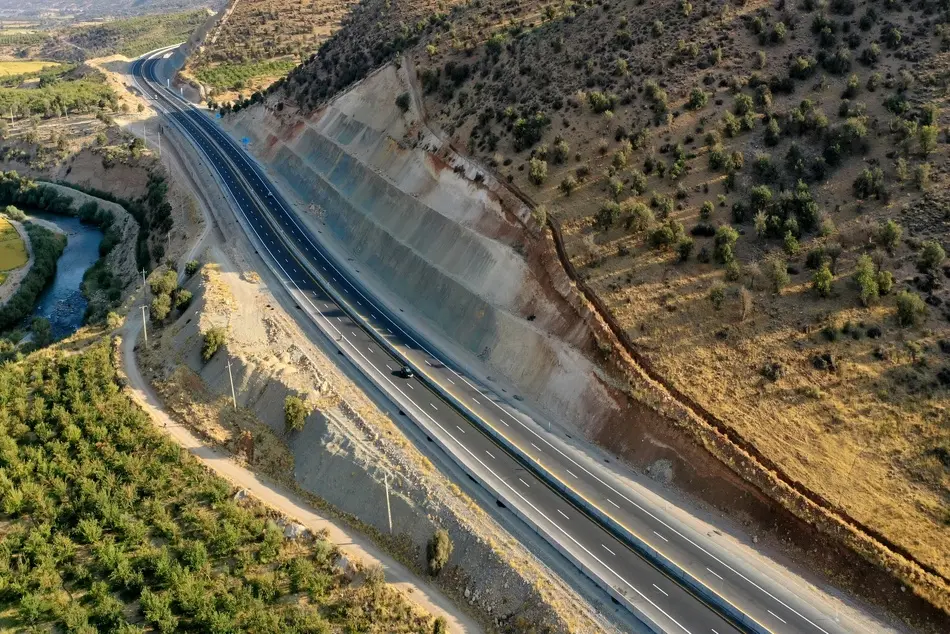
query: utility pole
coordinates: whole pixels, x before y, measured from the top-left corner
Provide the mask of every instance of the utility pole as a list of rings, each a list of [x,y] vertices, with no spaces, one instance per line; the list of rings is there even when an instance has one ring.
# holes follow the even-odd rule
[[[147,310],[147,306],[143,305],[141,307],[143,319],[143,330],[145,346],[148,347],[147,330],[147,319],[146,314]]]
[[[388,483],[388,473],[384,473],[384,479],[386,495],[387,513],[388,517],[389,531],[391,535],[393,533],[392,520],[390,502],[389,488]]]
[[[232,395],[232,404],[234,409],[237,410],[236,399],[233,381],[233,376],[231,370],[231,364],[230,357],[228,357],[227,367],[228,369],[229,378]]]
[[[141,271],[142,273],[143,284],[143,288],[147,289],[146,272],[145,268],[143,267]],[[147,290],[146,293],[147,295]]]

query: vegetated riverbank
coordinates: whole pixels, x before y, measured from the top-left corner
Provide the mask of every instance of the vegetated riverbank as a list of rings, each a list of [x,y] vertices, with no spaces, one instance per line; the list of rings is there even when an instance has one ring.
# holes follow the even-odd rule
[[[23,225],[28,235],[34,255],[34,261],[30,270],[22,280],[18,289],[0,309],[0,331],[6,330],[17,325],[31,312],[40,294],[56,273],[57,261],[66,247],[66,236],[52,231],[38,224],[26,221]]]
[[[57,270],[50,283],[43,289],[32,311],[33,317],[46,319],[49,323],[52,340],[58,340],[75,332],[84,322],[89,304],[89,300],[83,290],[83,282],[88,270],[100,259],[99,247],[103,239],[102,231],[83,223],[77,217],[45,213],[36,213],[29,216],[35,222],[43,221],[51,228],[56,228],[66,236],[66,246],[57,263]]]
[[[39,626],[74,631],[94,628],[113,631],[131,626],[160,630],[229,627],[244,631],[269,632],[341,630],[386,633],[433,631],[433,618],[410,605],[385,583],[381,569],[340,558],[337,549],[321,536],[302,531],[268,509],[241,496],[230,486],[153,429],[145,414],[120,390],[111,360],[109,339],[94,336],[91,346],[72,341],[69,355],[60,349],[39,352],[0,368],[0,401],[32,403],[32,407],[11,408],[0,422],[0,454],[6,467],[0,474],[0,492],[4,515],[4,548],[0,549],[0,583],[6,590],[0,603],[2,626],[18,631]]]

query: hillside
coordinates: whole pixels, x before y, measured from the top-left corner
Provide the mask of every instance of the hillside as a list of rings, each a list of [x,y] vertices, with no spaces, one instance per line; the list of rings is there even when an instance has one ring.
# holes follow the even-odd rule
[[[275,98],[311,110],[401,52],[412,63],[430,121],[485,167],[538,203],[537,221],[549,216],[560,228],[569,264],[619,323],[645,367],[829,506],[837,507],[945,580],[950,576],[950,337],[946,251],[950,246],[950,200],[947,195],[946,87],[948,15],[937,1],[841,0],[786,3],[665,0],[592,3],[425,2],[366,0],[344,19],[342,29],[274,90]],[[600,431],[608,450],[638,441],[636,427]],[[620,355],[607,352],[604,367],[624,366]]]
[[[0,53],[11,57],[80,62],[88,59],[118,54],[132,58],[160,47],[188,40],[192,33],[209,18],[206,8],[183,12],[61,25],[58,20],[42,28],[30,29],[25,31],[4,29],[0,30]]]
[[[0,0],[0,17],[7,19],[11,17],[27,18],[40,17],[47,19],[84,19],[125,16],[125,17],[167,13],[204,8],[219,10],[227,0],[36,0],[26,3],[15,0]]]
[[[209,36],[206,43],[188,62],[184,74],[209,88],[208,97],[218,101],[233,99],[241,92],[249,93],[266,88],[312,54],[338,27],[341,20],[353,4],[353,0],[340,2],[324,0],[301,0],[297,2],[287,2],[283,0],[259,0],[254,2],[232,2],[227,13]]]

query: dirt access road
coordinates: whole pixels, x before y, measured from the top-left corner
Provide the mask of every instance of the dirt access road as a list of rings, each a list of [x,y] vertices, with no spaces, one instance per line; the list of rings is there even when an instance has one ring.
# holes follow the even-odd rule
[[[315,532],[327,530],[329,539],[351,560],[360,560],[367,564],[377,563],[383,567],[387,582],[402,593],[406,599],[435,616],[444,616],[448,622],[450,632],[465,633],[483,632],[482,628],[440,593],[372,544],[368,539],[344,530],[338,525],[318,514],[300,497],[234,462],[227,454],[205,445],[190,430],[175,422],[164,410],[160,401],[142,375],[135,361],[134,347],[140,338],[141,322],[133,311],[120,331],[122,368],[127,378],[130,396],[168,436],[195,456],[217,474],[279,512]]]

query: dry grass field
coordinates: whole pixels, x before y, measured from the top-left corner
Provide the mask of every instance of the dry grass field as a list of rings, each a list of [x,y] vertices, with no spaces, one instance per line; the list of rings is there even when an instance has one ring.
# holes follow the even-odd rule
[[[57,62],[26,60],[22,61],[18,60],[12,61],[6,60],[0,62],[0,76],[10,76],[36,72],[47,68],[60,66]]]

